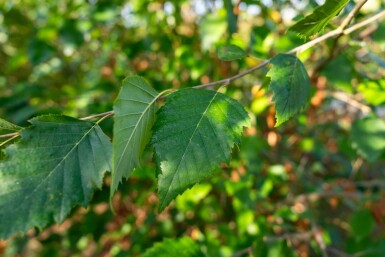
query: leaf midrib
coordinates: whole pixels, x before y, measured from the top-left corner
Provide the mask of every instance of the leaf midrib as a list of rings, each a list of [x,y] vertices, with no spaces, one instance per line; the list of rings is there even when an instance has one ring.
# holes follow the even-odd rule
[[[47,180],[56,170],[60,165],[61,167],[62,162],[65,161],[75,148],[77,148],[81,141],[83,141],[86,136],[99,124],[95,123],[94,123],[90,129],[80,138],[80,140],[75,143],[74,147],[72,147],[69,151],[62,159],[49,173],[33,190],[33,191],[22,200],[22,203],[23,203],[33,195],[39,187],[41,187],[43,183],[47,181]],[[16,207],[15,208],[16,210],[20,209],[23,205],[23,204],[20,204]],[[63,196],[61,200],[63,201],[64,197],[64,193]],[[60,210],[61,213],[62,209],[62,207]]]
[[[151,94],[151,93],[144,89],[132,83],[133,82],[125,81],[129,84],[140,89],[141,90],[149,94],[155,98],[150,102],[149,102],[147,107],[144,110],[140,116],[138,120],[135,124],[135,126],[125,146],[122,154],[121,154],[117,164],[116,170],[115,168],[113,168],[114,172],[119,169],[119,165],[120,167],[125,151],[126,153],[127,148],[130,143],[133,136],[136,132],[136,130],[141,122],[145,114],[156,101],[158,98],[160,94],[156,95]]]
[[[191,142],[194,137],[197,130],[200,125],[200,124],[202,120],[204,116],[205,118],[206,113],[210,107],[213,101],[216,97],[218,95],[218,91],[217,90],[215,94],[213,97],[210,101],[206,108],[202,114],[201,118],[199,119],[198,123],[191,136],[187,145],[179,162],[176,168],[171,181],[170,185],[174,184],[173,183],[180,166],[186,155],[187,149],[188,149]],[[168,196],[170,192],[170,187],[168,187],[165,197],[163,198],[161,206],[163,207],[163,203]]]

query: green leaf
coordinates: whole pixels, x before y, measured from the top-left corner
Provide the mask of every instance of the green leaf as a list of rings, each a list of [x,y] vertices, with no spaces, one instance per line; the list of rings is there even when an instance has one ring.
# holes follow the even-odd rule
[[[229,162],[231,151],[234,144],[239,142],[244,127],[250,124],[248,114],[238,102],[221,93],[200,89],[182,89],[168,96],[166,105],[161,108],[154,126],[154,134],[151,142],[155,149],[155,160],[160,168],[160,172],[158,180],[159,210],[163,210],[177,195],[182,193],[191,186],[213,175],[215,168],[222,162]]]
[[[12,131],[16,132],[22,129],[22,127],[20,127],[5,120],[0,118],[0,131]]]
[[[361,237],[365,237],[369,235],[375,226],[375,221],[374,221],[372,213],[367,209],[363,209],[355,212],[351,215],[349,221],[352,232],[355,236]]]
[[[360,92],[368,103],[372,105],[380,105],[385,103],[385,81],[384,79],[381,79],[377,80],[365,80],[360,83],[357,88],[358,92]]]
[[[337,15],[340,13],[340,12],[349,1],[350,0],[327,0],[323,5],[316,8],[314,10],[311,14],[303,18],[290,27],[289,31],[297,32],[300,36],[307,37],[315,35],[323,30],[328,23]]]
[[[385,121],[377,118],[365,118],[367,119],[362,119],[355,122],[352,127],[352,134],[351,132],[352,140],[352,145],[358,152],[360,154],[369,161],[372,162],[376,161],[385,150]]]
[[[270,62],[273,66],[265,76],[271,77],[270,88],[273,92],[273,100],[276,106],[276,117],[277,121],[275,126],[277,127],[304,109],[308,102],[310,94],[310,80],[306,70],[302,62],[294,56],[285,54],[280,54],[272,58]]]
[[[247,56],[247,54],[244,50],[239,47],[235,45],[227,45],[219,47],[219,48],[217,53],[219,58],[220,59],[224,61],[232,61],[234,60],[243,58]]]
[[[31,126],[21,131],[21,138],[19,142],[6,148],[7,159],[0,163],[0,238],[5,238],[16,232],[22,232],[34,226],[41,228],[52,222],[62,222],[75,205],[81,204],[85,207],[89,202],[95,189],[101,188],[104,175],[106,170],[110,170],[110,164],[112,148],[109,138],[105,135],[97,124],[72,118],[65,116],[54,115],[50,116],[41,116],[31,120]]]
[[[159,94],[153,89],[152,89],[144,79],[138,76],[133,76],[125,79],[120,92],[114,104],[114,112],[115,110],[114,123],[113,154],[113,168],[112,173],[111,196],[113,195],[123,177],[127,178],[130,174],[132,170],[140,165],[140,157],[149,141],[151,134],[151,129],[155,119],[156,107],[155,103]]]
[[[194,242],[191,238],[187,237],[176,239],[166,239],[159,243],[155,243],[155,245],[149,249],[143,254],[139,257],[165,257],[163,256],[172,257],[200,257],[204,256],[199,247],[199,245]]]

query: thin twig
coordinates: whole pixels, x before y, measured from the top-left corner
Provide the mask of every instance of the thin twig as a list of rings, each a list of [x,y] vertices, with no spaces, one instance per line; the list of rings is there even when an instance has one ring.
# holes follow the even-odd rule
[[[331,256],[340,257],[354,257],[354,255],[351,255],[343,252],[339,250],[332,247],[327,247],[327,251],[331,253],[333,255]]]
[[[370,113],[371,109],[370,107],[363,104],[356,100],[352,97],[346,93],[342,92],[332,92],[331,94],[334,98],[346,103],[351,106],[361,111],[363,115],[366,115]]]
[[[328,56],[315,67],[312,72],[311,76],[312,80],[315,77],[319,70],[320,70],[330,62],[332,61],[337,54],[343,51],[344,47],[337,47],[339,40],[344,34],[345,33],[340,33],[339,35],[335,37],[332,45],[329,51],[330,51]],[[366,2],[368,1],[366,0],[361,0],[347,16],[342,22],[338,28],[342,30],[340,31],[344,31],[345,29],[351,22],[355,16]]]
[[[114,114],[114,111],[109,111],[107,112],[101,113],[85,117],[79,119],[82,120],[89,120],[100,117],[105,117],[106,115],[106,117],[110,116]]]
[[[356,24],[350,28],[346,29],[346,27],[350,22],[366,1],[361,1],[352,11],[348,16],[337,29],[331,31],[327,33],[320,37],[314,39],[306,43],[292,49],[286,52],[286,54],[291,54],[300,53],[330,38],[341,35],[347,35],[362,27],[363,27],[377,20],[384,18],[385,14],[385,10],[379,13],[368,19]],[[234,76],[225,79],[195,86],[192,88],[204,88],[209,87],[220,84],[228,84],[235,80],[253,72],[267,65],[270,60],[264,60],[262,63],[243,72]]]
[[[193,87],[194,88],[203,88],[210,87],[215,85],[222,84],[226,85],[237,79],[242,77],[259,69],[260,69],[268,64],[270,60],[264,60],[264,61],[258,65],[251,68],[243,72],[231,77],[217,81],[212,82],[205,84],[198,85]]]
[[[359,11],[367,1],[368,0],[361,0],[361,1],[357,3],[353,10],[349,13],[345,19],[344,19],[339,27],[343,30],[350,24],[354,17]]]
[[[1,148],[4,144],[5,145],[11,141],[15,139],[20,135],[17,134],[12,137],[8,139],[1,143],[0,142],[0,146]]]
[[[371,23],[377,20],[381,20],[381,19],[385,18],[385,10],[384,10],[369,18],[346,29],[345,29],[343,33],[346,35],[347,35],[361,28],[366,26]]]
[[[362,0],[357,5],[342,23],[338,28],[327,33],[320,37],[314,39],[306,43],[292,49],[285,53],[288,54],[300,53],[316,45],[321,42],[333,37],[343,35],[347,35],[375,21],[380,19],[385,18],[385,10],[369,18],[346,29],[345,28],[351,21],[355,15],[366,1]],[[204,88],[214,86],[220,84],[226,85],[230,83],[235,80],[245,76],[253,72],[262,68],[268,64],[270,60],[268,58],[258,65],[251,68],[234,76],[229,77],[225,79],[195,86],[192,88]],[[81,118],[79,119],[83,120],[89,120],[100,117],[108,117],[114,114],[114,110]],[[13,133],[11,134],[0,135],[0,138],[12,137],[16,134]]]
[[[263,238],[264,242],[272,242],[284,239],[284,240],[288,240],[292,241],[293,240],[297,240],[301,241],[308,240],[313,236],[313,231],[306,231],[308,232],[294,233],[290,233],[274,236],[266,236]]]
[[[17,133],[19,132],[15,132],[13,133],[12,133],[0,135],[0,138],[6,138],[13,137],[19,134]]]
[[[323,257],[329,257],[328,253],[327,252],[327,248],[322,236],[322,235],[320,231],[315,223],[312,223],[312,229],[313,235],[315,240],[319,246],[321,250],[322,254]]]
[[[251,253],[251,252],[254,248],[253,246],[249,246],[249,247],[243,249],[233,254],[231,257],[237,257],[242,256],[242,255],[247,253]]]

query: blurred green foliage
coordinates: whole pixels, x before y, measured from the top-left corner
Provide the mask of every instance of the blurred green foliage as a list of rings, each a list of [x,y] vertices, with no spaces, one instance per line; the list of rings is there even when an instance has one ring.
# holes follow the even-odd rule
[[[187,191],[162,213],[157,212],[155,169],[150,153],[145,153],[142,168],[135,170],[127,182],[122,184],[112,203],[115,213],[108,208],[110,178],[105,178],[105,187],[94,195],[92,205],[86,210],[78,207],[62,225],[54,225],[42,231],[33,231],[0,242],[0,256],[138,256],[155,243],[167,238],[191,237],[204,254],[211,257],[246,256],[322,256],[325,252],[332,256],[347,254],[364,257],[382,256],[385,248],[385,165],[384,142],[385,97],[384,78],[385,42],[384,37],[385,21],[340,38],[337,44],[331,39],[298,55],[311,75],[311,104],[305,112],[278,128],[274,128],[274,107],[271,102],[271,93],[267,91],[266,68],[231,83],[224,92],[244,104],[251,114],[253,126],[245,132],[240,148],[234,150],[231,165],[222,165],[216,177]],[[63,113],[77,118],[111,110],[124,76],[136,74],[143,76],[159,91],[166,89],[188,87],[224,78],[256,65],[261,59],[270,58],[305,42],[294,34],[286,31],[294,20],[304,16],[316,7],[318,1],[218,1],[197,0],[193,1],[121,1],[75,0],[71,1],[35,0],[0,0],[0,117],[19,125],[25,125],[31,117],[46,113]],[[253,56],[232,62],[221,62],[216,55],[216,49],[223,44],[237,45]],[[370,0],[357,16],[358,22],[385,8],[383,1]],[[112,135],[112,122],[110,118],[101,124],[107,134]],[[343,18],[355,5],[352,0],[340,14]],[[331,22],[338,25],[342,19],[338,17]],[[362,156],[355,151],[361,145]]]

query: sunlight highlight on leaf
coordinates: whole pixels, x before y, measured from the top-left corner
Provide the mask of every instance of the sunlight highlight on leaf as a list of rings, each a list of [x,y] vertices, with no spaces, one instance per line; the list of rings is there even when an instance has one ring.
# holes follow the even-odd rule
[[[166,105],[159,111],[158,118],[154,126],[154,132],[152,143],[155,149],[155,160],[160,168],[158,186],[158,192],[160,200],[159,210],[163,210],[177,195],[182,193],[190,187],[206,178],[210,177],[221,162],[229,162],[232,146],[239,141],[244,128],[250,125],[248,114],[238,102],[218,92],[199,89],[182,89],[168,96]]]

